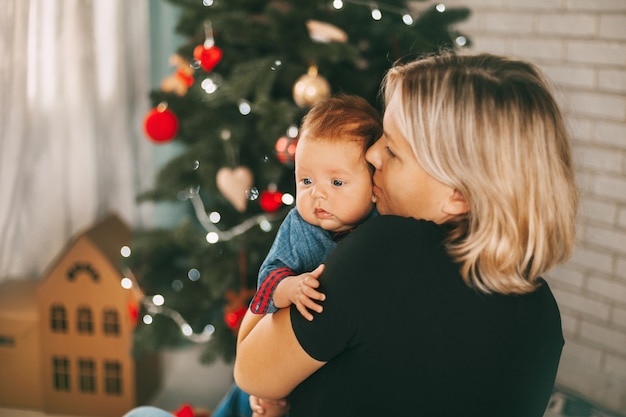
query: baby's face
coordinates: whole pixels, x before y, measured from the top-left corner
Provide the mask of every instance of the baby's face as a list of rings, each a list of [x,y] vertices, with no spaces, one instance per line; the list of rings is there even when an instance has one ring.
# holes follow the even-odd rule
[[[296,196],[296,206],[300,215],[309,223],[319,226],[326,230],[336,232],[350,230],[363,221],[369,214],[373,208],[373,198],[371,176],[367,163],[362,154],[360,143],[346,141],[337,143],[321,140],[308,140],[304,138],[299,140],[296,151],[295,162]]]

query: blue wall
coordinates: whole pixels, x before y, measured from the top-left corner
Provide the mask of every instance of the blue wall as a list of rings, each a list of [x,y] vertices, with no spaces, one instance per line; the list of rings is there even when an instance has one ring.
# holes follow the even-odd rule
[[[186,39],[174,32],[180,13],[180,9],[164,0],[149,0],[150,54],[150,85],[152,89],[158,89],[162,79],[171,74],[175,69],[169,65],[170,58]],[[187,208],[184,203],[156,203],[154,210],[154,224],[158,227],[173,227],[179,222]],[[154,146],[154,160],[155,174],[159,171],[165,163],[182,151],[182,146],[175,142]]]

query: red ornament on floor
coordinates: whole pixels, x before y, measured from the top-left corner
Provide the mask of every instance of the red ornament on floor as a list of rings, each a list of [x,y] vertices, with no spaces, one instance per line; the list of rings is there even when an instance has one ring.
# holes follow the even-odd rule
[[[173,112],[169,110],[165,104],[158,104],[160,105],[149,111],[144,120],[144,132],[149,139],[156,143],[166,143],[173,139],[177,135],[179,123],[177,117]]]
[[[179,409],[174,412],[175,417],[194,417],[194,414],[193,410],[190,405],[186,404],[183,404]]]
[[[187,404],[183,404],[178,410],[171,412],[176,417],[210,417],[210,413],[206,410],[202,409],[194,409],[191,405]]]

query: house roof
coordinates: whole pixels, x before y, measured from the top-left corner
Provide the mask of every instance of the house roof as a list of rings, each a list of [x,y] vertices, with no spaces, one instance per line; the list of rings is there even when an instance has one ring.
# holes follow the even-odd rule
[[[89,229],[82,233],[79,237],[84,237],[88,239],[101,250],[103,254],[112,265],[119,266],[120,262],[120,249],[125,245],[130,245],[131,241],[131,231],[128,225],[122,221],[118,215],[114,214],[109,214]]]
[[[110,264],[119,269],[121,266],[121,255],[120,251],[122,247],[131,243],[131,231],[128,225],[122,221],[120,217],[114,213],[110,213],[97,222],[89,228],[81,232],[71,239],[59,253],[56,258],[42,275],[42,280],[45,280],[60,261],[73,247],[83,240],[87,240],[100,251],[102,255]]]

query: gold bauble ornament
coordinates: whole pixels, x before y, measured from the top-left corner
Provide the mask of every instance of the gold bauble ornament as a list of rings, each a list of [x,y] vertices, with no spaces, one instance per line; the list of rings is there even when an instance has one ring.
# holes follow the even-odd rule
[[[328,81],[323,77],[318,74],[316,66],[310,66],[307,73],[299,78],[293,86],[293,97],[295,102],[299,107],[304,108],[312,106],[329,96],[331,90]]]

